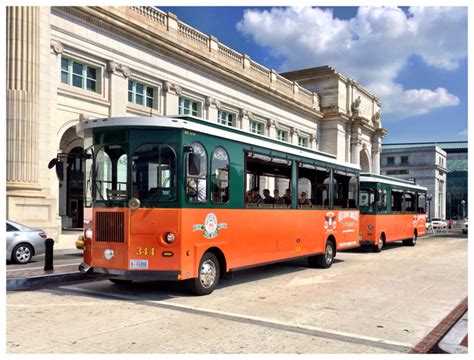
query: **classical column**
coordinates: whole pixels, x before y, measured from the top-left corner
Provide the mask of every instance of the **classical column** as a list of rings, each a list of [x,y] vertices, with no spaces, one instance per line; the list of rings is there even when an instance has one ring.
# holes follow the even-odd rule
[[[250,129],[250,118],[252,117],[252,113],[251,112],[244,109],[240,109],[239,112],[240,123],[240,127],[242,130],[249,131]]]
[[[122,116],[126,115],[127,111],[127,107],[128,101],[124,101],[124,94],[128,94],[128,80],[131,74],[131,72],[129,68],[110,59],[107,63],[107,71],[109,74],[109,80],[110,102],[111,103],[110,110],[110,116]],[[158,96],[156,96],[156,101],[159,101]]]
[[[354,135],[353,134],[351,141],[351,163],[358,165],[360,165],[360,157],[361,145],[361,141],[358,136]]]
[[[218,114],[218,110],[221,105],[219,101],[214,98],[208,97],[205,98],[206,114],[206,118],[211,121],[213,122],[217,122]]]
[[[7,105],[7,132],[6,136],[7,150],[6,158],[7,166],[6,172],[7,190],[40,190],[38,179],[39,145],[38,141],[39,131],[38,117],[39,75],[39,7],[13,6],[15,7],[7,7]]]
[[[276,120],[268,119],[267,118],[266,126],[266,130],[264,133],[264,135],[268,136],[269,138],[276,139],[276,127],[278,126],[278,122]]]
[[[375,174],[380,174],[380,160],[381,146],[379,142],[377,142],[372,144],[372,172]]]
[[[182,89],[180,86],[167,81],[165,81],[163,85],[163,89],[165,96],[165,105],[164,114],[165,116],[174,115],[178,114],[179,109],[179,97],[182,93]]]

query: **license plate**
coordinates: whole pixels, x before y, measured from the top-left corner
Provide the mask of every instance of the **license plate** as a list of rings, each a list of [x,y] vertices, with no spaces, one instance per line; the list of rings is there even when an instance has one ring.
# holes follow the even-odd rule
[[[130,269],[148,269],[148,260],[130,260]]]

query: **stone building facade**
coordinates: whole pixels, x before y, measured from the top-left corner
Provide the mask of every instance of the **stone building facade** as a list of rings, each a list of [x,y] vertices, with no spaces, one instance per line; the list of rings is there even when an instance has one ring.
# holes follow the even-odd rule
[[[436,156],[429,156],[429,163],[433,168],[439,166],[440,168],[438,172],[434,172],[433,176],[443,182],[443,176],[439,174],[439,171],[443,172],[447,170],[446,181],[445,185],[446,189],[446,218],[458,220],[468,216],[468,141],[449,141],[447,142],[430,142],[408,143],[398,143],[382,144],[382,150],[384,154],[390,151],[397,151],[416,154],[420,148],[433,148],[438,147],[442,149],[445,153],[438,154],[437,164],[436,161]],[[409,169],[405,166],[404,171],[416,171],[416,164]],[[386,163],[382,163],[382,172],[385,172]],[[436,193],[434,188],[432,188],[432,194]],[[444,155],[447,161],[442,161]],[[415,172],[413,176],[418,176]]]
[[[142,116],[192,114],[203,118],[336,155],[338,159],[360,164],[364,171],[379,172],[380,143],[386,132],[381,125],[379,100],[358,84],[327,66],[280,74],[251,60],[249,56],[237,52],[221,43],[214,36],[204,34],[182,22],[174,15],[146,5],[125,7],[7,7],[7,218],[45,229],[54,238],[61,227],[82,227],[82,166],[72,157],[63,160],[65,179],[59,183],[54,172],[48,169],[48,161],[59,153],[74,153],[82,150],[82,140],[76,136],[74,128],[81,120],[114,116]]]
[[[430,198],[428,206],[428,216],[435,217],[446,218],[447,172],[447,154],[443,149],[436,145],[416,146],[416,144],[399,147],[392,144],[384,144],[381,159],[381,174],[384,175],[397,177],[406,180],[415,181],[417,184],[427,188],[427,194]]]

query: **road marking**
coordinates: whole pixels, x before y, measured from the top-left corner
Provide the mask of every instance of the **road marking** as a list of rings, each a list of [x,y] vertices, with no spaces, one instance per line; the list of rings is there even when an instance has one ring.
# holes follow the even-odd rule
[[[352,343],[394,351],[402,353],[407,353],[412,349],[412,344],[392,341],[356,334],[321,328],[303,324],[297,324],[257,317],[249,315],[244,315],[216,310],[201,309],[193,306],[171,303],[167,301],[159,300],[155,301],[138,299],[140,298],[125,295],[106,293],[91,290],[76,288],[69,286],[54,288],[54,291],[67,291],[75,293],[86,294],[102,298],[126,300],[135,302],[139,305],[146,305],[198,315],[213,317],[236,322],[249,324],[318,337]]]

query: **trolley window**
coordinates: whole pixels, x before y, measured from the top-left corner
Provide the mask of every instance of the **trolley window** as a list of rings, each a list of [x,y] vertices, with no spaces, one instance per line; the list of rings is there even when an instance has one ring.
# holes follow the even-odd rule
[[[127,155],[125,149],[120,145],[108,145],[101,148],[96,155],[95,184],[95,199],[99,201],[112,200],[127,200]]]
[[[362,214],[371,214],[375,213],[374,204],[375,206],[375,190],[373,189],[361,189],[360,192],[360,210]]]
[[[207,154],[206,150],[202,144],[194,141],[191,145],[192,151],[186,153],[186,198],[188,202],[195,203],[203,203],[207,201]]]
[[[211,169],[211,201],[214,203],[227,203],[229,200],[229,157],[227,152],[223,147],[218,147],[212,152]]]
[[[426,194],[423,192],[419,193],[418,194],[418,199],[417,203],[418,205],[417,212],[421,214],[424,214],[426,211]]]
[[[142,201],[174,201],[176,198],[176,155],[174,151],[170,146],[161,144],[145,144],[139,146],[134,152],[132,158],[132,195]]]
[[[356,201],[358,189],[357,181],[357,177],[353,174],[348,173],[341,171],[336,170],[334,173],[334,187],[333,194],[334,208],[353,209],[357,208],[357,203]]]
[[[91,207],[93,199],[92,196],[93,192],[92,187],[93,189],[93,161],[94,157],[92,148],[88,148],[85,152],[84,161],[84,205],[86,207]]]

